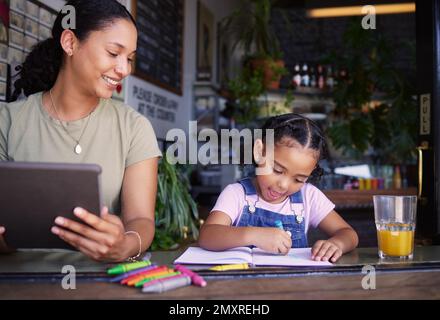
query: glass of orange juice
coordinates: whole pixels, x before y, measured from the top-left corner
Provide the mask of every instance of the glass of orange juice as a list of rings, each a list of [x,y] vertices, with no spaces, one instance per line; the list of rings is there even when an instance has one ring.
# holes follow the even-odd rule
[[[404,260],[413,258],[414,244],[414,235],[416,223],[417,200],[417,196],[401,196],[379,195],[373,196],[375,220],[377,232],[378,242],[379,257],[383,259],[389,258],[394,259]]]

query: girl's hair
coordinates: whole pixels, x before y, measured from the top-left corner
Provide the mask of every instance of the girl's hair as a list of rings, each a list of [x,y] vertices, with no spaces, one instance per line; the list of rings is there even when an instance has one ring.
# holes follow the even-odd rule
[[[10,100],[15,101],[22,92],[27,96],[40,91],[46,91],[53,87],[63,63],[64,52],[61,46],[60,41],[61,35],[64,30],[62,24],[65,20],[69,20],[66,16],[70,14],[70,10],[66,10],[64,14],[61,10],[58,14],[52,28],[52,38],[39,42],[28,55],[22,65],[16,68],[18,72],[16,76],[21,76],[14,84],[15,89]],[[85,41],[91,32],[102,30],[109,26],[112,22],[118,19],[122,19],[129,20],[136,26],[135,20],[123,5],[114,0],[72,0],[65,3],[75,8],[75,29],[71,30],[80,41]]]
[[[298,144],[303,147],[316,151],[318,157],[317,161],[325,159],[327,155],[327,146],[325,138],[319,126],[313,121],[301,115],[293,113],[289,113],[269,118],[262,127],[262,137],[263,143],[266,143],[266,133],[268,129],[274,130],[274,141],[275,145],[285,145],[293,147]],[[318,163],[308,180],[319,180],[319,178],[323,173],[322,167],[321,169]]]

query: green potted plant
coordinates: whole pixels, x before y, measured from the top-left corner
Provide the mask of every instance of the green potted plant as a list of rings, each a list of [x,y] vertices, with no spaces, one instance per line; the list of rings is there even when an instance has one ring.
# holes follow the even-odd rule
[[[262,69],[243,68],[241,73],[235,78],[230,80],[228,85],[233,101],[232,103],[233,109],[230,116],[239,124],[249,128],[258,125],[256,121],[275,115],[291,112],[291,103],[293,100],[293,94],[289,91],[287,92],[282,100],[277,102],[269,101],[267,91],[264,85],[264,74]]]
[[[167,160],[166,157],[160,160],[158,171],[158,188],[156,201],[155,216],[156,229],[155,236],[150,250],[169,249],[177,248],[180,242],[195,240],[198,238],[198,226],[199,222],[197,205],[190,195],[189,171],[190,167],[177,164],[172,166]]]
[[[271,0],[241,0],[240,6],[230,15],[225,18],[222,22],[221,32],[227,32],[234,40],[232,47],[233,52],[239,45],[244,50],[245,60],[244,67],[247,68],[262,70],[263,76],[262,80],[265,88],[272,89],[278,89],[281,76],[287,73],[282,58],[282,54],[278,40],[270,24],[272,6],[277,1]]]
[[[415,98],[415,90],[405,76],[394,67],[392,62],[394,56],[392,48],[388,41],[379,35],[362,29],[360,21],[356,19],[345,32],[342,52],[334,52],[326,61],[336,65],[337,69],[345,71],[345,76],[339,78],[333,93],[335,108],[332,113],[328,134],[334,147],[341,150],[345,155],[357,158],[364,157],[368,153],[374,163],[389,164],[411,164],[415,161],[416,155],[417,125],[417,103]]]

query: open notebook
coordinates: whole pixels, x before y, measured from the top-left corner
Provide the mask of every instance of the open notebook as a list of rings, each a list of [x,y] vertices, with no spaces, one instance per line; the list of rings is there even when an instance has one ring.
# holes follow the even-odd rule
[[[199,247],[189,247],[185,252],[174,261],[175,264],[208,264],[212,265],[227,264],[248,263],[255,266],[332,266],[333,264],[329,262],[319,261],[315,261],[311,259],[311,248],[292,248],[287,255],[279,255],[266,252],[258,248],[239,247],[219,252],[205,250]]]

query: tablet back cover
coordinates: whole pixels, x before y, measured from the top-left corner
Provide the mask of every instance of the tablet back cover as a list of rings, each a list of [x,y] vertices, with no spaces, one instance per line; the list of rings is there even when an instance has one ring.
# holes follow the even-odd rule
[[[27,162],[0,162],[0,224],[6,228],[5,239],[9,246],[15,248],[63,248],[72,249],[72,247],[52,233],[50,229],[55,225],[54,220],[58,215],[79,221],[73,214],[73,209],[80,206],[91,212],[99,214],[101,208],[99,178],[102,169],[97,165],[88,164],[31,163]]]

